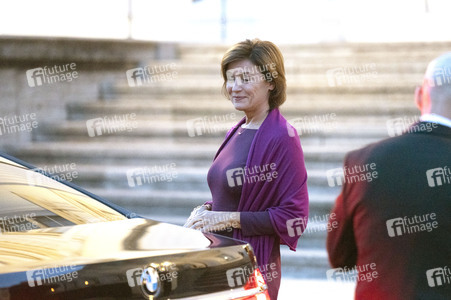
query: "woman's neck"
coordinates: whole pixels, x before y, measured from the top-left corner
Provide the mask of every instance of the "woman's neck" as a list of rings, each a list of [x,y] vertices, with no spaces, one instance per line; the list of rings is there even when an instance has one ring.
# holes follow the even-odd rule
[[[266,118],[270,110],[266,109],[254,114],[246,114],[246,121],[244,125],[243,123],[243,127],[251,129],[252,128],[256,129],[260,127],[260,126]]]

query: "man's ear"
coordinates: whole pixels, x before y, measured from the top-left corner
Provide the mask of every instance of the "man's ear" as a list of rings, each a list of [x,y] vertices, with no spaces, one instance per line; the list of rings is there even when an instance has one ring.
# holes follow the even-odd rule
[[[431,113],[431,106],[430,91],[430,87],[427,82],[424,82],[422,86],[421,87],[417,87],[415,91],[415,101],[417,106],[421,113],[422,114],[427,114]]]
[[[415,99],[415,103],[417,107],[421,112],[422,110],[422,99],[423,95],[422,86],[417,86],[415,90],[415,94],[414,95]]]

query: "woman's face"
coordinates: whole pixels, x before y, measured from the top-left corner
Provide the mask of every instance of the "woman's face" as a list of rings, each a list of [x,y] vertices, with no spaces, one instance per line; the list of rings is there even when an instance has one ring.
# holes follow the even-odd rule
[[[266,81],[263,74],[259,71],[259,67],[255,65],[249,60],[240,60],[242,61],[237,61],[230,64],[226,72],[227,77],[226,88],[232,103],[237,110],[247,113],[251,113],[269,109],[269,93],[274,87],[271,83]],[[265,66],[260,66],[261,70]]]

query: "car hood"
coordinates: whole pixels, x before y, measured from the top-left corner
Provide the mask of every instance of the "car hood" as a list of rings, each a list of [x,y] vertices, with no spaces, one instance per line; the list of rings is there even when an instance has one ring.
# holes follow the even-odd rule
[[[206,234],[178,226],[140,218],[126,220],[33,230],[22,232],[8,232],[0,233],[0,273],[20,272],[49,265],[77,265],[99,263],[109,261],[116,261],[204,250],[217,247],[233,246],[245,244],[231,239],[212,234]]]

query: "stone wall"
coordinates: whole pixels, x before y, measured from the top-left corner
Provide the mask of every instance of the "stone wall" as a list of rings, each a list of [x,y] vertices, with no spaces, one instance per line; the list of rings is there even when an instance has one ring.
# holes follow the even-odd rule
[[[20,147],[33,140],[33,131],[23,128],[20,134],[9,134],[8,130],[2,126],[1,121],[17,122],[15,120],[34,119],[40,124],[66,120],[66,104],[76,102],[87,102],[101,99],[106,100],[113,94],[111,90],[114,81],[120,78],[125,78],[126,70],[144,65],[151,60],[172,58],[177,55],[174,47],[171,43],[161,44],[149,42],[126,40],[100,40],[56,38],[0,37],[0,119],[0,146],[2,150]],[[48,76],[41,77],[42,71],[38,70],[34,77],[30,70],[41,67]]]

